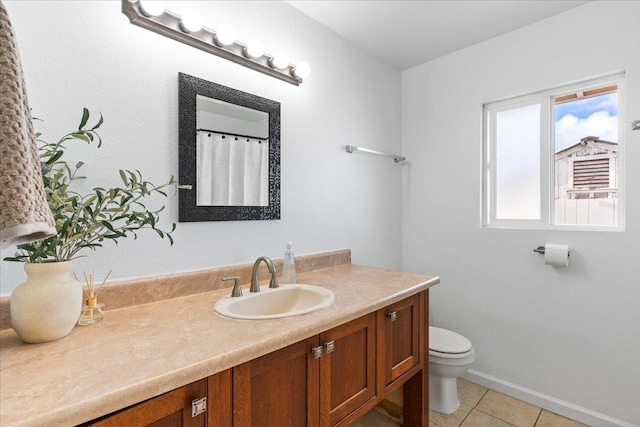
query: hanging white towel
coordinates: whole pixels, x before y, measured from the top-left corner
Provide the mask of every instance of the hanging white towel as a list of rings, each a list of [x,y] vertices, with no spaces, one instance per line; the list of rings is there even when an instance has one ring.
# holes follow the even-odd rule
[[[18,49],[12,27],[3,4],[0,0],[0,164],[0,238],[3,247],[43,239],[57,233],[53,216],[47,203],[36,143]]]

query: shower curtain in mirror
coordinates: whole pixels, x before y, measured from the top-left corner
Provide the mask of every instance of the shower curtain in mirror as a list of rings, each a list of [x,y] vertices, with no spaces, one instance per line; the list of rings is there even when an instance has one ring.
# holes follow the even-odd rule
[[[269,141],[200,131],[197,134],[197,204],[211,206],[268,206],[269,154]]]

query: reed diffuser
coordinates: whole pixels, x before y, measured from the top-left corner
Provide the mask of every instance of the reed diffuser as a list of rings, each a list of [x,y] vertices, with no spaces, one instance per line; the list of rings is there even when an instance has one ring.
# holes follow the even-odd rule
[[[78,325],[90,325],[102,321],[104,318],[104,303],[99,303],[97,298],[103,286],[106,282],[111,272],[110,270],[100,285],[96,287],[95,271],[88,275],[83,273],[86,285],[83,287],[83,291],[86,298],[86,305],[83,305],[80,317],[78,321]],[[74,277],[79,281],[77,277],[74,272]]]

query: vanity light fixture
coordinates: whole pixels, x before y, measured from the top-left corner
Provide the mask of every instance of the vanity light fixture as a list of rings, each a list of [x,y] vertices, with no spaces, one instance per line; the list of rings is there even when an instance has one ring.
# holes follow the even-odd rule
[[[187,33],[191,33],[196,32],[201,30],[204,24],[202,15],[197,11],[193,9],[188,9],[184,13],[180,22],[180,26],[183,31]]]
[[[282,69],[286,68],[289,64],[289,55],[285,52],[281,51],[277,51],[274,55],[269,61],[270,67],[278,69]]]
[[[159,16],[163,14],[165,10],[165,3],[162,1],[156,1],[148,0],[144,1],[142,0],[138,3],[140,3],[140,10],[145,16],[150,17],[154,17]]]
[[[262,41],[256,38],[253,38],[248,41],[247,45],[243,51],[244,54],[249,58],[260,58],[264,53],[264,45]]]
[[[215,32],[203,25],[203,17],[196,11],[191,9],[184,12],[183,17],[165,9],[165,2],[149,0],[122,0],[122,11],[129,18],[131,23],[226,59],[295,85],[299,85],[310,74],[310,67],[308,63],[303,61],[295,65],[290,63],[289,57],[285,52],[279,51],[274,55],[265,53],[263,43],[257,39],[252,39],[246,44],[236,40],[235,30],[230,25],[220,25]]]
[[[299,78],[303,79],[309,76],[310,72],[310,66],[307,62],[303,61],[301,61],[294,67],[292,71],[294,75],[295,76]]]
[[[217,45],[221,47],[228,46],[232,45],[235,41],[236,34],[234,29],[230,25],[224,24],[219,26],[217,32],[213,37],[214,41]]]

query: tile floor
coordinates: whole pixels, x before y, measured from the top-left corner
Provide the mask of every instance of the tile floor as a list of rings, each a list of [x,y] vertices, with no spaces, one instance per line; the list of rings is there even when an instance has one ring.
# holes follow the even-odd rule
[[[458,379],[458,391],[461,405],[453,414],[445,415],[430,410],[430,427],[586,427],[585,425],[508,396],[502,394],[462,379]],[[351,425],[355,427],[398,427],[402,425],[374,409]]]

